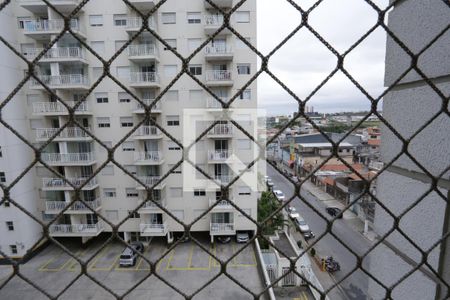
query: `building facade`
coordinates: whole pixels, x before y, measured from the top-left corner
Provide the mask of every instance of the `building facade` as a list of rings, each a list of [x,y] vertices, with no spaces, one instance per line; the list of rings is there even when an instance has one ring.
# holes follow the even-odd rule
[[[92,85],[96,86],[83,102],[75,108],[75,122],[71,122],[67,107],[50,94],[37,80],[31,79],[22,91],[28,139],[39,146],[54,138],[45,148],[40,159],[50,168],[67,179],[63,180],[41,164],[33,169],[34,200],[30,198],[46,221],[66,209],[59,219],[48,228],[52,237],[73,237],[86,241],[112,229],[99,215],[116,225],[128,218],[118,229],[126,240],[145,239],[155,236],[166,236],[169,242],[173,240],[174,233],[185,230],[170,214],[186,225],[198,219],[190,230],[209,232],[212,238],[219,235],[234,235],[238,231],[254,231],[257,227],[231,205],[231,200],[255,220],[257,192],[240,179],[232,185],[227,195],[222,195],[220,185],[227,185],[236,175],[233,158],[251,163],[254,144],[228,121],[222,120],[199,141],[196,150],[198,166],[216,180],[216,184],[208,184],[187,189],[183,183],[184,164],[172,169],[182,158],[182,149],[170,137],[175,138],[182,143],[185,110],[192,109],[200,110],[208,120],[220,120],[216,113],[221,105],[192,78],[186,74],[173,81],[182,68],[182,61],[156,37],[147,31],[138,33],[143,20],[122,1],[89,1],[71,20],[70,25],[74,35],[66,32],[38,61],[36,75],[66,104],[71,107],[88,92]],[[228,29],[223,29],[191,59],[188,70],[195,78],[210,88],[216,96],[226,101],[236,94],[256,71],[256,55]],[[171,47],[186,58],[193,52],[223,24],[223,16],[204,0],[188,1],[168,0],[148,20],[149,27]],[[23,0],[13,3],[13,11],[18,50],[31,61],[61,32],[64,23],[57,13],[40,1]],[[256,1],[248,1],[232,14],[230,23],[251,45],[256,45]],[[102,62],[82,44],[81,39],[106,61],[124,46],[125,48],[111,63],[110,73],[146,105],[153,105],[150,113],[115,81],[106,77],[96,84],[103,72]],[[232,107],[236,109],[255,109],[257,101],[256,81],[238,95]],[[80,0],[53,2],[56,9],[67,15],[78,5]],[[156,6],[158,1],[129,1],[144,13]],[[235,0],[216,0],[216,4],[225,10],[230,10]],[[118,144],[113,157],[118,164],[108,163],[103,166],[108,157],[108,149]],[[72,185],[83,186],[80,193],[76,193]],[[141,184],[127,174],[123,170],[138,178]],[[200,218],[212,205],[212,210]],[[23,62],[19,69],[27,69]],[[167,91],[158,98],[167,86]],[[161,180],[170,171],[169,176]]]

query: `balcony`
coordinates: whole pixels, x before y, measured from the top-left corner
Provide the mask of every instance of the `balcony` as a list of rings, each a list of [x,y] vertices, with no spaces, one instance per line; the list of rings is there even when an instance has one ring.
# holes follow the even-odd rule
[[[217,200],[213,199],[209,199],[209,207],[210,207],[214,207],[212,209],[211,211],[215,212],[224,211],[229,211],[234,209],[234,207],[230,204],[230,200],[220,200],[218,204],[215,206],[212,205],[216,204]]]
[[[36,115],[51,116],[68,115],[69,113],[65,105],[58,101],[54,102],[39,102],[33,103],[33,114]],[[75,114],[82,115],[89,115],[93,113],[90,110],[87,102],[81,102],[75,110]],[[74,101],[67,101],[64,103],[71,107],[74,107],[75,103]]]
[[[205,49],[205,57],[206,61],[230,61],[233,59],[233,55],[232,48],[229,46],[224,46],[220,45],[222,46],[206,46]]]
[[[160,213],[162,212],[160,207],[157,206],[154,202],[150,201],[146,201],[144,205],[138,210],[139,214],[144,214],[155,213],[155,211],[159,211]],[[161,200],[161,199],[156,201],[161,207],[166,208],[167,204],[166,200],[165,199]]]
[[[52,141],[89,141],[93,138],[90,136],[82,129],[78,127],[67,127],[62,130]],[[37,128],[36,131],[36,141],[46,141],[53,137],[61,128]],[[85,130],[90,131],[90,127],[86,127]]]
[[[88,90],[90,87],[89,79],[86,75],[78,74],[66,74],[64,75],[36,75],[37,78],[50,89],[57,89],[78,90]],[[31,88],[38,89],[45,89],[35,78],[31,78],[30,82],[31,84]]]
[[[227,124],[216,124],[207,134],[208,137],[211,138],[231,138],[233,135],[233,125],[229,123],[225,123]]]
[[[165,185],[164,181],[161,183],[155,186],[155,185],[161,178],[161,176],[138,176],[137,178],[149,188],[153,187],[154,185],[154,189],[163,189]],[[140,183],[136,182],[136,188],[140,190],[146,189]]]
[[[64,19],[54,19],[52,20],[32,20],[25,22],[24,30],[24,34],[32,38],[39,40],[46,40],[50,39],[51,35],[58,35],[63,31],[64,27]],[[81,38],[85,38],[85,32],[82,28],[80,22],[76,19],[72,19],[70,22],[70,26],[71,30]]]
[[[130,75],[130,86],[134,88],[159,88],[160,86],[160,82],[158,73],[154,72],[131,72]]]
[[[224,18],[223,15],[219,14],[214,14],[212,15],[205,15],[205,19],[204,20],[205,22],[204,31],[206,35],[213,35],[222,26],[224,22]],[[230,30],[228,28],[224,28],[224,29],[220,31],[218,35],[230,34]]]
[[[46,14],[48,8],[47,4],[40,0],[20,0],[20,4],[22,7],[35,14]],[[79,4],[80,0],[48,0],[59,12],[64,13],[69,13],[73,11]]]
[[[221,103],[214,98],[211,97],[207,99],[207,108],[209,109],[220,110],[220,112],[223,108]],[[229,100],[225,97],[219,97],[221,101],[225,102],[225,103]]]
[[[219,184],[224,186],[227,185],[233,180],[233,176],[229,175],[215,175],[211,177]]]
[[[211,163],[222,163],[229,162],[230,159],[232,155],[232,151],[230,150],[209,150],[208,153],[208,162]]]
[[[134,152],[134,164],[137,165],[159,165],[163,163],[164,162],[163,155],[161,151],[148,151],[146,152]]]
[[[51,48],[40,58],[39,62],[72,62],[79,62],[87,64],[86,57],[86,53],[85,49],[77,47],[60,47],[58,48]],[[45,49],[41,48],[30,48],[25,51],[24,55],[27,59],[31,61],[41,53]]]
[[[140,17],[128,17],[127,20],[126,27],[126,31],[131,34],[136,32],[140,30],[142,26],[143,22],[143,19]],[[156,29],[155,22],[153,17],[149,17],[148,21],[148,25],[150,29],[154,30]]]
[[[231,8],[232,6],[232,0],[213,0],[210,2],[212,2],[217,6],[221,8]],[[211,4],[206,1],[204,1],[205,8],[208,9],[215,9],[215,8],[211,6]]]
[[[69,203],[62,201],[45,201],[46,209],[46,214],[57,214],[69,205]],[[70,207],[70,208],[63,213],[67,214],[84,214],[93,213],[86,205],[79,201],[75,201]],[[85,201],[90,207],[96,211],[101,208],[101,199],[99,198],[92,201]]]
[[[206,73],[206,85],[211,86],[232,86],[233,84],[232,72],[228,70],[207,70]]]
[[[210,223],[210,234],[213,235],[234,235],[235,233],[235,228],[234,223]]]
[[[67,182],[69,182],[76,187],[78,187],[85,183],[89,179],[85,177],[81,177],[79,178],[65,178],[65,180],[58,178],[42,178],[43,185],[42,190],[49,191],[69,191],[75,189]],[[83,186],[82,190],[90,190],[94,189],[99,186],[97,180],[94,176],[86,185]]]
[[[58,236],[62,237],[69,236],[96,236],[100,234],[104,229],[104,227],[102,223],[99,222],[95,224],[56,224],[50,225],[49,230],[51,236]]]
[[[140,126],[135,132],[133,137],[138,140],[153,139],[161,139],[163,136],[162,131],[161,133],[160,129],[155,126]]]
[[[145,113],[145,111],[144,107],[141,103],[137,102],[136,105],[135,109],[133,112],[136,114],[141,114]],[[152,113],[160,113],[162,112],[161,107],[161,100],[157,100],[159,101],[152,107],[151,112]],[[145,105],[149,106],[151,104],[156,100],[153,99],[142,99],[142,101]]]
[[[139,62],[154,61],[158,61],[158,50],[155,44],[140,44],[136,45],[129,45],[128,48],[128,54],[129,60]]]
[[[151,224],[141,223],[140,226],[140,232],[141,236],[163,236],[167,234],[167,231],[168,227],[165,223],[161,224]]]
[[[90,152],[86,153],[41,153],[41,160],[47,164],[53,166],[80,166],[91,165],[96,163],[95,154],[94,152]]]
[[[129,0],[129,2],[139,10],[144,10],[144,11],[152,9],[158,1],[152,0]]]

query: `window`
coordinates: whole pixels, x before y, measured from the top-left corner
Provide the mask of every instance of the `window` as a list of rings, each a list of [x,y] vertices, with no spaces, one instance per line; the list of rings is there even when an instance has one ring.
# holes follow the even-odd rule
[[[136,175],[137,173],[137,166],[133,165],[126,165],[124,166],[125,170],[126,170],[133,175]]]
[[[165,65],[163,66],[164,74],[167,77],[172,77],[176,76],[177,72],[177,65]]]
[[[251,191],[250,187],[246,186],[239,186],[238,189],[238,194],[241,195],[251,195]]]
[[[134,188],[127,188],[125,189],[126,195],[126,197],[130,198],[131,197],[138,197],[138,191]]]
[[[188,69],[190,73],[192,73],[194,75],[202,75],[202,65],[189,65]]]
[[[124,44],[125,46],[126,41],[124,40],[119,40],[115,41],[115,49],[116,53],[119,49],[121,49]]]
[[[108,117],[97,117],[97,124],[99,128],[109,128],[110,126],[110,118]]]
[[[239,99],[244,100],[250,100],[251,98],[251,90],[249,89],[244,90],[242,93],[239,94]]]
[[[120,121],[121,127],[133,127],[133,118],[131,117],[120,117]]]
[[[163,13],[161,14],[162,20],[162,24],[176,24],[176,13],[174,12],[166,12],[168,13]]]
[[[32,43],[21,43],[20,45],[21,53],[25,56],[29,55],[34,56],[35,52],[34,51],[35,45]]]
[[[180,150],[181,148],[180,149],[179,145],[172,141],[168,141],[167,144],[168,142],[168,150]]]
[[[194,189],[194,196],[206,196],[206,191],[202,189]]]
[[[105,210],[106,216],[107,219],[111,221],[112,220],[118,220],[118,210]]]
[[[119,92],[118,95],[119,103],[127,103],[131,102],[131,97],[128,93],[124,92]]]
[[[92,70],[92,75],[94,80],[96,80],[102,76],[103,74],[103,68],[101,67],[93,67]]]
[[[105,53],[105,45],[104,41],[92,41],[90,44],[91,48],[98,54],[101,55]]]
[[[122,151],[135,151],[135,149],[134,142],[130,141],[126,141],[122,143]]]
[[[201,22],[201,13],[199,12],[188,12],[187,15],[187,20],[188,24],[200,24]]]
[[[128,66],[121,66],[116,68],[117,75],[119,79],[129,79],[130,77],[130,70]]]
[[[175,39],[164,39],[164,40],[169,46],[175,50],[177,49],[177,40]],[[170,48],[164,47],[164,50],[168,50]]]
[[[250,21],[250,12],[248,11],[238,11],[235,13],[235,17],[236,23],[249,23]]]
[[[136,212],[128,211],[128,214],[129,218],[133,218],[137,219],[141,217],[140,216],[138,212]]]
[[[250,64],[237,64],[237,71],[239,75],[249,75],[250,73]]]
[[[178,91],[176,90],[170,90],[165,93],[164,98],[167,101],[178,101],[179,99],[178,95]]]
[[[126,26],[127,24],[127,16],[124,14],[116,14],[112,16],[114,17],[113,18],[114,26]]]
[[[237,141],[237,145],[239,150],[250,150],[251,148],[251,141],[248,139],[238,139]]]
[[[188,48],[190,52],[192,52],[194,51],[201,45],[202,41],[201,39],[197,38],[191,38],[193,39],[188,39]]]
[[[17,18],[18,22],[18,25],[19,29],[24,29],[26,27],[26,23],[31,21],[29,17],[19,17]]]
[[[9,232],[10,231],[14,231],[14,225],[12,221],[6,221],[6,226]]]
[[[99,27],[99,26],[103,26],[103,16],[101,15],[89,15],[89,22],[90,26]]]
[[[181,165],[180,165],[171,172],[173,174],[180,174],[182,173],[181,169]],[[168,164],[168,166],[169,170],[173,168],[174,166],[174,164]]]
[[[6,181],[6,177],[5,172],[0,172],[0,183],[5,183]]]
[[[177,115],[168,115],[167,117],[166,115],[167,125],[168,126],[179,126],[179,116]]]
[[[178,197],[178,198],[182,197],[183,192],[181,187],[172,187],[170,188],[169,189],[169,193],[171,197]]]
[[[103,93],[103,92],[101,93],[95,93],[95,96],[97,103],[108,103],[108,93]]]
[[[17,246],[15,245],[11,245],[9,246],[10,248],[11,254],[17,254],[18,253],[17,248]]]
[[[104,197],[111,198],[116,197],[116,189],[114,188],[105,188],[104,187],[103,192]]]
[[[108,165],[104,167],[101,171],[101,175],[110,176],[114,175],[114,166],[112,165]]]

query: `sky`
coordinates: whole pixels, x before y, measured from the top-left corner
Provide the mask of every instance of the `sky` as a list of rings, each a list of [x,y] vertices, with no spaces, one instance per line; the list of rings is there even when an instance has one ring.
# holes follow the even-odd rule
[[[305,99],[331,72],[336,67],[337,57],[329,50],[306,28],[302,28],[269,59],[269,70],[273,73],[301,99]],[[344,52],[377,22],[377,13],[364,0],[324,0],[309,15],[308,23],[340,53]],[[379,27],[345,57],[344,68],[373,96],[377,97],[384,91],[383,87],[386,33]],[[257,0],[257,48],[262,54],[267,55],[291,32],[301,23],[301,15],[287,0]],[[370,102],[342,72],[338,71],[308,102],[316,111],[323,112],[358,111],[370,109]],[[258,77],[258,96],[259,106],[267,110],[267,115],[290,114],[298,109],[297,102],[275,81],[268,74],[264,73]],[[317,1],[309,0],[295,0],[294,2],[306,10]],[[380,8],[385,8],[389,0],[373,0]]]

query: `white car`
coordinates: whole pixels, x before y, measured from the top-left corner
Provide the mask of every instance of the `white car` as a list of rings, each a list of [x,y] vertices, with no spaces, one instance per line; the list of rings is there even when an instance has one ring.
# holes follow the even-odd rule
[[[306,232],[310,231],[310,229],[308,225],[305,221],[305,220],[300,217],[300,216],[296,218],[295,217],[294,221],[300,232]]]
[[[273,192],[277,199],[281,202],[285,200],[285,196],[283,192],[280,190],[274,190]]]

